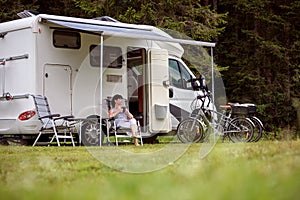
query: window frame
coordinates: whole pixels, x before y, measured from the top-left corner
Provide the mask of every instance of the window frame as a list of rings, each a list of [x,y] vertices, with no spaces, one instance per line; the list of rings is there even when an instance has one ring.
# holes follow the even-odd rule
[[[170,82],[172,86],[181,89],[189,90],[193,90],[193,88],[191,87],[187,87],[187,84],[184,85],[183,80],[188,77],[186,77],[182,76],[185,74],[192,75],[189,72],[181,62],[175,59],[171,59],[173,58],[169,59],[169,78],[171,79]],[[178,72],[180,83],[178,84],[174,84],[174,82],[171,76],[171,71],[170,73],[171,68],[173,70],[178,70],[175,72]],[[170,67],[170,61],[172,61],[176,63],[176,69]],[[190,76],[189,78],[185,81],[189,81],[190,80]]]
[[[53,46],[56,48],[75,49],[80,49],[81,47],[81,36],[79,32],[66,30],[61,30],[57,29],[53,31],[52,36],[53,42]],[[60,44],[61,41],[66,41],[65,38],[67,38],[67,37],[71,38],[75,38],[76,41],[72,42],[76,45],[71,45],[71,46],[66,43],[62,43]],[[58,37],[66,37],[63,39],[59,39]],[[71,43],[69,43],[69,44],[73,44]]]
[[[113,46],[108,46],[104,45],[103,48],[103,60],[104,60],[103,64],[103,68],[107,68],[120,69],[123,67],[123,60],[122,49],[121,47]],[[89,60],[90,66],[95,67],[100,67],[100,45],[91,44],[89,48]],[[112,59],[115,58],[113,61],[109,60],[110,61],[105,60],[107,59],[107,56]],[[94,49],[96,52],[97,53],[92,53],[93,51]],[[112,55],[114,54],[119,54],[116,56]],[[94,48],[99,48],[99,50],[98,50]],[[120,52],[116,52],[116,50],[118,51]]]

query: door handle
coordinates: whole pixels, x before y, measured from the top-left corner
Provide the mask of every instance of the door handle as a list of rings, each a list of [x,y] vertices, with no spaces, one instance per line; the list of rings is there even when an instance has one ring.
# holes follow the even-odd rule
[[[165,80],[164,82],[163,80],[163,86],[168,87],[170,86],[170,81],[169,80]]]

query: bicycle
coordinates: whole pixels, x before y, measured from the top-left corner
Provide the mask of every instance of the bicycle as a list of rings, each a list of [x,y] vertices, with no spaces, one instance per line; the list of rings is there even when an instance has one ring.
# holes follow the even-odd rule
[[[226,113],[226,109],[221,112],[209,108],[211,101],[210,93],[207,88],[202,86],[203,95],[199,95],[195,98],[191,104],[191,108],[193,111],[190,117],[180,122],[177,128],[177,136],[180,141],[184,143],[189,143],[202,142],[209,136],[208,131],[211,130],[213,134],[218,134],[219,136],[223,136],[223,142],[225,137],[229,137],[232,142],[248,142],[252,140],[253,134],[254,124],[249,118],[245,117],[239,117],[231,118],[231,114]],[[205,104],[205,99],[209,99],[206,107]]]
[[[256,106],[255,104],[251,104],[247,103],[246,104],[232,103],[228,103],[229,106],[235,105],[245,106],[245,108],[247,111],[242,113],[234,113],[236,114],[232,116],[238,116],[243,114],[244,113],[244,116],[248,117],[254,124],[254,130],[253,137],[251,141],[251,142],[255,142],[259,141],[262,137],[264,128],[264,126],[262,122],[259,118],[255,116],[256,112]]]

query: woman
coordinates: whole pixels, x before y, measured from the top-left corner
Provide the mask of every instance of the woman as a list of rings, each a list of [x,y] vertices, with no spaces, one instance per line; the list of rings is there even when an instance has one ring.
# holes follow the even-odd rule
[[[136,146],[140,146],[139,145],[137,137],[137,123],[133,116],[126,107],[124,107],[122,108],[121,106],[123,102],[123,98],[121,95],[117,94],[111,100],[112,107],[109,111],[109,118],[114,118],[115,120],[116,126],[119,127],[130,128],[132,132],[132,134],[134,138],[134,143]]]

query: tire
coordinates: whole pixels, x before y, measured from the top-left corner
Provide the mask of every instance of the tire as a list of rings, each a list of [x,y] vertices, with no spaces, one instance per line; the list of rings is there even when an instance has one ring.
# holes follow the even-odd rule
[[[253,137],[251,141],[253,142],[257,142],[258,141],[262,138],[263,126],[261,121],[256,117],[250,117],[250,119],[254,124],[254,126]]]
[[[81,139],[84,146],[99,146],[100,144],[100,123],[96,123],[86,122],[82,125],[81,132]],[[103,143],[105,135],[102,130],[101,133],[101,145],[103,145]]]
[[[253,132],[254,124],[249,119],[245,118],[233,118],[229,123],[226,131],[231,141],[235,143],[236,142],[250,142],[253,136]]]
[[[180,122],[177,129],[177,133],[176,133],[179,140],[183,143],[194,143],[199,142],[202,138],[203,140],[204,133],[204,129],[202,123],[198,120],[193,118],[189,118]]]

